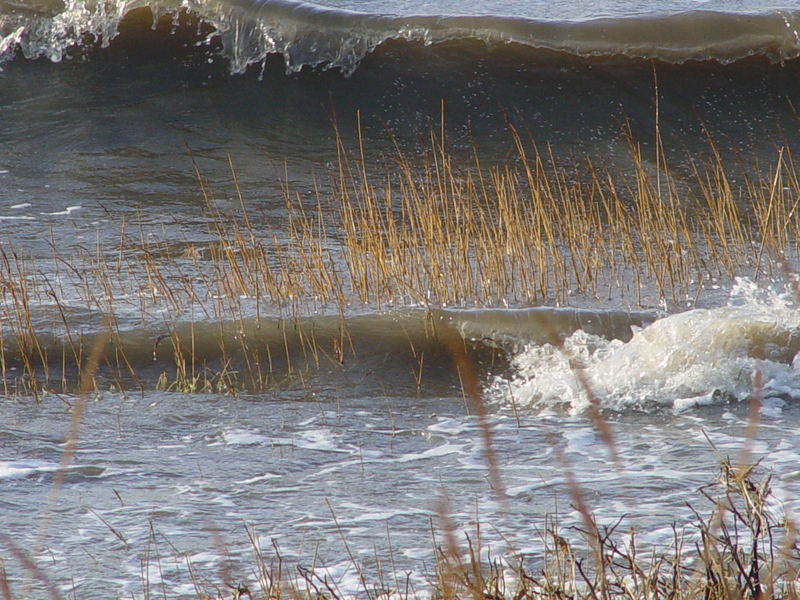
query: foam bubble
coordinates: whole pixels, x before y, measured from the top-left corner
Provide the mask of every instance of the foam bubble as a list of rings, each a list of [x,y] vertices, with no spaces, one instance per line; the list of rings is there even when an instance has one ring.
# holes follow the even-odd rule
[[[240,445],[244,446],[251,445],[264,445],[268,444],[270,440],[267,436],[251,431],[238,429],[223,432],[222,438],[225,445]]]
[[[82,208],[81,206],[67,206],[64,210],[60,211],[50,212],[44,212],[40,213],[41,215],[52,216],[57,216],[68,215]]]

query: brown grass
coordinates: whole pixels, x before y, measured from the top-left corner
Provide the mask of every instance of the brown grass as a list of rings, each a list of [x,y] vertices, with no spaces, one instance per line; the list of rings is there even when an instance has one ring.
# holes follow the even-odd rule
[[[231,391],[244,385],[258,389],[275,379],[262,366],[281,355],[289,374],[293,368],[287,341],[270,346],[268,360],[228,368],[230,354],[253,355],[246,336],[216,342],[223,360],[212,368],[200,359],[194,333],[179,334],[172,323],[200,321],[242,325],[246,315],[268,315],[291,322],[321,309],[343,316],[338,347],[320,350],[313,336],[301,336],[309,364],[328,356],[342,361],[349,345],[345,314],[356,305],[379,309],[401,306],[523,306],[546,304],[592,303],[596,299],[629,306],[692,305],[710,282],[724,283],[741,274],[757,278],[782,274],[783,265],[797,260],[800,190],[796,164],[788,150],[779,150],[775,164],[764,177],[745,177],[735,187],[713,142],[707,158],[676,175],[668,166],[662,149],[655,164],[648,163],[629,134],[631,173],[611,172],[589,161],[564,167],[550,152],[540,153],[511,127],[512,159],[503,165],[484,167],[476,154],[469,165],[449,152],[443,139],[432,134],[428,149],[412,157],[399,150],[376,176],[365,159],[363,145],[351,154],[340,140],[338,166],[332,176],[333,193],[308,204],[287,188],[284,193],[286,226],[279,232],[262,232],[257,216],[248,211],[232,164],[231,183],[239,207],[223,212],[198,168],[197,177],[206,208],[208,242],[194,243],[151,234],[141,222],[122,221],[115,249],[95,247],[75,256],[65,257],[53,240],[53,270],[46,273],[11,246],[0,247],[0,368],[5,393],[37,393],[44,389],[69,389],[69,373],[80,373],[93,338],[75,329],[71,311],[77,305],[104,315],[113,323],[110,343],[101,363],[103,372],[120,387],[145,384],[118,327],[123,309],[159,334],[154,346],[167,343],[175,350],[158,383],[168,389]],[[45,331],[31,316],[42,303],[51,306],[50,324]]]

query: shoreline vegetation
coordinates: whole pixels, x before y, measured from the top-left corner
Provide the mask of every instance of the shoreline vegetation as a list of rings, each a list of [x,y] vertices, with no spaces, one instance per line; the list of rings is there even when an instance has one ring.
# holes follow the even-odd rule
[[[322,556],[311,557],[305,561],[287,557],[274,538],[269,549],[264,549],[256,526],[247,524],[238,535],[210,529],[207,536],[221,560],[217,576],[198,573],[188,554],[181,551],[154,529],[142,550],[142,598],[195,598],[199,600],[349,600],[354,597],[372,600],[732,600],[797,599],[800,556],[796,523],[784,512],[771,487],[772,474],[758,463],[736,462],[720,457],[718,474],[711,482],[693,491],[687,505],[693,516],[688,522],[671,524],[672,539],[654,544],[640,541],[647,533],[638,530],[633,517],[624,514],[611,523],[599,523],[584,501],[584,491],[561,455],[569,490],[570,509],[579,514],[579,525],[561,526],[558,515],[543,515],[535,546],[540,550],[521,554],[512,547],[499,554],[482,542],[480,520],[475,521],[473,530],[458,529],[449,518],[446,501],[432,498],[431,537],[434,552],[433,565],[421,581],[410,572],[398,572],[392,554],[368,559],[352,553],[343,530],[339,530],[348,573],[331,574]],[[75,591],[63,595],[57,583],[49,578],[47,565],[40,566],[35,558],[42,548],[27,548],[6,534],[0,533],[0,544],[7,552],[0,564],[0,599],[13,600],[41,592],[53,600],[76,598]],[[251,558],[238,557],[235,567],[227,546],[233,540],[250,548]],[[171,581],[151,581],[147,573],[168,570],[179,576]],[[109,533],[130,549],[123,533],[106,523]],[[357,582],[357,591],[341,588],[346,578]],[[116,590],[108,590],[108,597],[123,598]],[[14,562],[27,577],[14,574]],[[46,526],[37,539],[42,544],[46,535]],[[488,462],[489,473],[498,467]],[[745,450],[738,459],[748,459]]]
[[[115,256],[98,251],[78,258],[60,256],[53,242],[56,276],[45,276],[31,261],[4,244],[0,257],[3,320],[0,359],[6,394],[39,395],[57,387],[78,392],[60,477],[55,477],[53,499],[72,457],[84,402],[99,389],[98,376],[105,370],[138,379],[119,325],[118,301],[132,302],[139,320],[184,317],[189,309],[200,319],[243,323],[242,295],[255,303],[255,319],[278,306],[286,323],[297,323],[303,315],[332,305],[342,321],[338,348],[319,348],[313,336],[295,332],[306,351],[336,363],[348,352],[347,312],[356,302],[377,309],[409,305],[437,308],[443,305],[518,306],[568,302],[570,290],[593,296],[612,291],[639,306],[643,289],[655,289],[661,302],[697,301],[705,283],[747,274],[755,278],[786,274],[795,260],[800,192],[796,166],[788,151],[781,150],[769,175],[733,184],[712,144],[710,163],[693,166],[693,180],[679,179],[667,168],[660,145],[656,163],[645,163],[637,144],[630,143],[635,170],[628,178],[606,172],[588,162],[569,171],[556,166],[552,156],[533,152],[512,129],[516,157],[506,166],[483,168],[478,160],[468,168],[458,167],[441,139],[432,135],[430,149],[418,161],[397,152],[395,170],[377,181],[370,174],[361,147],[353,157],[341,146],[334,198],[319,198],[313,211],[286,189],[286,236],[267,238],[260,234],[240,195],[240,212],[222,212],[197,171],[210,219],[207,244],[151,244],[139,225],[122,222]],[[539,557],[490,557],[482,546],[479,525],[474,534],[456,531],[442,503],[433,537],[436,559],[427,590],[417,590],[409,577],[385,565],[369,570],[351,556],[344,533],[341,539],[361,586],[357,596],[373,600],[432,598],[438,600],[699,600],[797,598],[799,563],[796,527],[772,494],[769,473],[750,463],[747,448],[757,432],[759,398],[755,388],[745,448],[736,464],[721,456],[719,480],[697,491],[711,509],[693,509],[694,521],[673,527],[674,538],[660,549],[641,544],[623,516],[613,525],[598,525],[583,499],[582,491],[562,456],[572,509],[579,514],[581,527],[563,528],[548,516],[541,534]],[[323,568],[286,564],[278,547],[264,553],[253,530],[247,530],[255,557],[248,581],[236,582],[224,567],[216,583],[201,579],[186,558],[188,577],[199,599],[232,598],[342,600],[347,597]],[[170,358],[156,386],[181,391],[234,391],[246,379],[239,370],[226,372],[228,351],[222,347],[221,371],[209,376],[207,364],[198,364],[193,329],[182,335],[175,332],[138,342],[154,353],[163,343]],[[461,337],[433,329],[454,362],[465,396],[472,399],[481,428],[489,480],[499,505],[507,502],[473,362]],[[26,573],[55,600],[63,596],[35,561],[39,541],[30,554],[5,534],[0,541]],[[591,418],[623,480],[625,471],[616,457],[613,434],[585,380],[581,380],[592,400]],[[35,305],[46,303],[63,326],[59,347],[36,326]],[[76,300],[104,317],[90,337],[70,328]],[[0,598],[11,600],[20,587],[6,560],[0,562]],[[171,597],[166,584],[156,584],[144,597]],[[240,334],[241,354],[248,356],[248,339]],[[286,326],[281,350],[291,355]],[[160,561],[159,553],[146,551],[145,561]],[[225,541],[211,532],[222,557]],[[120,386],[125,377],[109,378]]]
[[[219,201],[195,164],[207,219],[202,241],[169,239],[148,233],[142,221],[120,220],[118,240],[65,257],[54,239],[46,270],[14,248],[12,236],[0,245],[0,369],[6,395],[75,390],[73,378],[85,366],[86,350],[100,334],[109,336],[98,370],[111,389],[137,389],[155,380],[160,389],[235,393],[238,389],[263,390],[302,369],[342,363],[356,351],[348,321],[354,314],[415,308],[430,312],[441,307],[494,307],[571,306],[599,302],[617,307],[683,309],[698,306],[709,289],[727,287],[737,277],[782,278],[795,270],[800,229],[798,165],[788,149],[777,150],[775,163],[758,175],[740,175],[736,184],[711,140],[708,155],[676,173],[668,164],[658,135],[654,162],[646,160],[639,144],[628,134],[632,169],[628,174],[603,168],[587,159],[564,168],[550,151],[540,151],[510,127],[511,158],[504,164],[485,167],[475,151],[468,165],[449,152],[443,135],[431,134],[423,153],[410,157],[399,149],[378,174],[368,164],[362,143],[352,152],[337,135],[339,155],[329,197],[318,190],[311,202],[286,187],[284,226],[265,233],[247,204],[231,163],[232,200]],[[334,317],[327,334],[315,318]],[[246,358],[256,350],[250,338],[265,355],[252,362]],[[276,332],[268,339],[255,335],[263,326]],[[437,345],[436,322],[427,329]]]

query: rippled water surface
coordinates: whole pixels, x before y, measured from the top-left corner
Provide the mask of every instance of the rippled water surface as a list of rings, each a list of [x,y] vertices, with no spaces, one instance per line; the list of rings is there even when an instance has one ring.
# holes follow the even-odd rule
[[[478,515],[485,546],[499,553],[511,543],[516,551],[536,555],[547,515],[557,515],[562,528],[577,522],[566,493],[563,467],[553,453],[558,447],[572,466],[589,503],[602,522],[610,524],[625,512],[645,542],[666,542],[672,534],[669,527],[689,521],[688,499],[707,510],[694,491],[714,476],[718,462],[705,435],[725,454],[739,455],[747,410],[737,405],[677,413],[631,414],[611,419],[625,470],[622,478],[609,461],[608,451],[586,419],[553,415],[514,415],[504,409],[491,416],[498,454],[509,497],[509,514],[502,515],[490,492],[476,418],[465,415],[461,397],[325,396],[308,391],[237,398],[149,393],[127,397],[107,393],[87,406],[75,460],[53,505],[45,544],[49,576],[72,582],[63,589],[78,598],[101,598],[110,585],[122,596],[165,593],[170,597],[193,596],[189,562],[204,581],[215,582],[223,551],[229,554],[231,577],[254,585],[256,578],[249,531],[268,555],[276,544],[285,560],[308,563],[314,555],[343,591],[359,592],[357,569],[346,555],[346,543],[361,568],[375,574],[379,560],[390,582],[410,571],[414,585],[423,590],[433,567],[431,550],[437,525],[437,506],[444,498],[456,524],[470,532]],[[69,413],[60,401],[51,397],[39,404],[7,405],[0,466],[6,532],[37,531],[46,526],[45,508],[61,453]],[[769,400],[754,452],[776,470],[776,494],[796,505],[798,414],[794,405]]]
[[[800,104],[800,17],[793,3],[750,3],[724,0],[655,2],[456,2],[328,0],[314,4],[262,0],[0,1],[0,484],[2,566],[15,594],[44,597],[51,582],[64,598],[198,598],[200,591],[229,598],[225,584],[240,581],[258,590],[256,547],[275,566],[280,555],[287,586],[312,564],[345,596],[365,595],[359,569],[371,584],[428,595],[442,534],[441,511],[448,511],[462,541],[479,526],[482,548],[493,556],[541,558],[542,536],[554,514],[565,533],[580,519],[570,505],[566,473],[570,467],[599,522],[635,529],[642,544],[664,544],[705,505],[696,490],[714,479],[721,457],[740,457],[752,396],[761,402],[753,456],[774,471],[775,509],[797,513],[800,436],[800,323],[789,271],[797,267],[796,231],[788,226],[798,202],[795,164]],[[347,274],[349,241],[330,208],[345,179],[354,198],[370,188],[358,180],[363,168],[390,212],[405,181],[401,166],[421,169],[420,181],[437,182],[445,147],[457,181],[492,188],[499,172],[528,183],[514,132],[530,154],[538,148],[564,201],[591,178],[620,182],[618,211],[649,221],[633,202],[637,169],[652,178],[655,197],[683,198],[707,175],[720,192],[729,186],[743,215],[755,197],[766,207],[787,206],[787,268],[756,243],[768,227],[754,218],[748,259],[727,267],[708,215],[688,208],[686,228],[710,239],[681,292],[667,293],[670,275],[640,266],[640,280],[597,257],[584,269],[570,265],[585,280],[555,285],[555,270],[534,300],[511,295],[443,307],[430,289],[365,303],[349,288],[334,301],[287,291],[276,301],[259,287],[273,272],[300,279],[314,271],[309,264],[287,266],[277,248],[303,237],[288,224],[301,213],[322,241],[322,265]],[[479,408],[467,392],[473,373],[486,406],[507,504],[492,491]],[[576,373],[585,375],[614,433],[620,468],[585,412],[592,402]],[[237,288],[246,243],[270,249],[256,286]],[[417,264],[434,280],[446,264]],[[687,252],[671,239],[675,261]],[[509,268],[508,279],[534,277]]]

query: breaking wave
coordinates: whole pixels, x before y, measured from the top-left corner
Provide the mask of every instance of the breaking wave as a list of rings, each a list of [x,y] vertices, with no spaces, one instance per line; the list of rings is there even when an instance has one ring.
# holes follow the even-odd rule
[[[251,65],[263,64],[269,55],[282,55],[287,72],[296,72],[306,66],[323,69],[336,68],[349,76],[369,53],[389,40],[402,40],[423,46],[457,40],[476,40],[491,45],[515,44],[519,47],[582,57],[623,57],[660,60],[675,63],[712,60],[725,63],[752,56],[762,56],[775,63],[800,57],[800,12],[775,11],[753,14],[703,11],[576,20],[545,20],[500,16],[371,14],[323,7],[290,0],[67,0],[32,0],[28,1],[4,0],[0,3],[0,63],[20,54],[28,59],[42,58],[61,62],[79,47],[107,46],[118,34],[123,20],[150,21],[154,26],[161,18],[173,21],[169,36],[182,27],[194,28],[199,44],[219,43],[233,73],[242,73]]]
[[[563,408],[579,413],[593,400],[612,410],[646,409],[654,407],[666,407],[679,410],[697,406],[744,400],[753,396],[770,399],[773,405],[800,397],[800,365],[795,357],[800,349],[800,314],[791,295],[761,289],[744,279],[733,290],[730,305],[709,309],[696,309],[668,316],[634,332],[631,341],[611,340],[580,330],[567,338],[561,347],[550,344],[529,344],[512,358],[513,376],[497,376],[491,387],[491,396],[503,403],[511,402],[539,409]],[[595,398],[590,399],[575,373],[581,371]]]
[[[290,319],[246,318],[228,321],[118,326],[109,334],[103,332],[109,325],[98,312],[38,307],[32,311],[30,332],[20,332],[9,326],[2,329],[3,362],[8,377],[33,368],[52,383],[62,380],[64,367],[73,371],[101,344],[99,376],[147,387],[188,378],[189,371],[212,386],[231,385],[239,389],[256,389],[297,378],[320,376],[329,382],[341,379],[360,389],[390,386],[406,393],[416,377],[439,383],[428,388],[434,395],[456,385],[452,340],[461,340],[488,387],[487,396],[494,402],[536,411],[553,410],[581,413],[592,400],[613,411],[677,409],[742,400],[757,395],[776,403],[800,397],[800,317],[792,294],[759,287],[748,280],[739,280],[726,306],[690,310],[670,315],[657,311],[632,311],[539,307],[520,309],[410,309],[341,316],[313,316]],[[577,372],[582,373],[594,397],[589,399]]]
[[[348,316],[323,316],[288,319],[250,318],[217,322],[208,321],[125,326],[119,323],[109,332],[109,321],[99,312],[41,305],[32,309],[29,329],[23,330],[8,324],[0,329],[3,365],[8,378],[39,372],[46,387],[79,369],[93,351],[99,349],[99,375],[134,382],[149,388],[166,372],[171,379],[177,373],[191,372],[203,380],[225,381],[245,389],[256,389],[298,373],[318,373],[330,380],[339,376],[371,381],[375,386],[411,382],[413,372],[452,380],[452,356],[449,344],[455,334],[464,340],[473,359],[484,370],[502,367],[506,357],[529,343],[541,344],[567,337],[579,330],[613,339],[630,340],[633,328],[649,324],[660,315],[654,312],[603,311],[544,307],[510,310],[433,310],[415,309]]]

